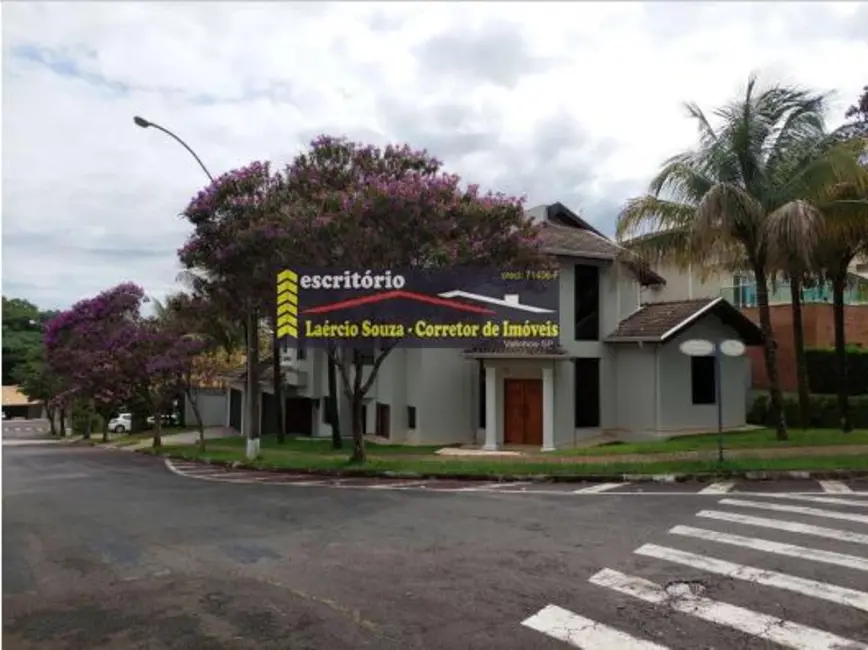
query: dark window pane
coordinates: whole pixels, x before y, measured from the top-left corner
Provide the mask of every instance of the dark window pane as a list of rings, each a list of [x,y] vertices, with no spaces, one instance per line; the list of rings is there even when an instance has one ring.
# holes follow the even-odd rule
[[[599,267],[588,265],[575,265],[574,270],[574,292],[575,340],[590,341],[599,341]]]
[[[704,356],[700,357],[691,357],[691,377],[692,403],[695,405],[707,405],[716,403],[716,393],[715,360],[714,356]]]

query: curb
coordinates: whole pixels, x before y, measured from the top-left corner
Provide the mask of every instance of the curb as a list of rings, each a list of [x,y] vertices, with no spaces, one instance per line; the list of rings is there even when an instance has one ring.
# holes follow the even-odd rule
[[[341,470],[273,468],[260,466],[250,462],[202,459],[164,453],[155,454],[147,448],[130,450],[167,460],[174,460],[228,468],[285,474],[299,474],[315,476],[403,479],[480,481],[552,483],[622,482],[627,483],[648,482],[663,483],[710,482],[722,479],[740,479],[752,481],[791,480],[826,480],[868,478],[868,470],[836,470],[812,471],[783,470],[763,471],[729,471],[698,473],[660,474],[558,474],[552,475],[512,474],[494,475],[465,474],[458,472],[446,474],[399,472],[361,468]]]

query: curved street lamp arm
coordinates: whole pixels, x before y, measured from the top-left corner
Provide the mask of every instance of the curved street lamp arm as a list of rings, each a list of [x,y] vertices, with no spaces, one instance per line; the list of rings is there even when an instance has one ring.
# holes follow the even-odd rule
[[[214,178],[199,157],[188,144],[171,131],[155,123],[139,118],[135,119],[136,124],[144,128],[151,127],[155,128],[163,132],[175,140],[185,148],[194,158],[213,184]]]

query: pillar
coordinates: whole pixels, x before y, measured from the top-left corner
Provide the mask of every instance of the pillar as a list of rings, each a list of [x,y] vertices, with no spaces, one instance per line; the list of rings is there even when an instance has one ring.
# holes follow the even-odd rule
[[[551,451],[555,450],[554,439],[555,407],[554,398],[554,370],[552,366],[542,368],[542,398],[543,440],[542,451]]]
[[[485,406],[486,410],[485,415],[486,422],[485,433],[485,443],[483,449],[489,451],[494,451],[498,449],[498,437],[497,433],[498,425],[497,382],[497,370],[493,367],[485,367]]]

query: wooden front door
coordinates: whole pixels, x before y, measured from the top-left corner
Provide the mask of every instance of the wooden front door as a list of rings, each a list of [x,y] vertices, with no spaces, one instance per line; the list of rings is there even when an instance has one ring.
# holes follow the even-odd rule
[[[504,387],[504,444],[529,445],[542,445],[542,381],[537,379],[506,379]]]

